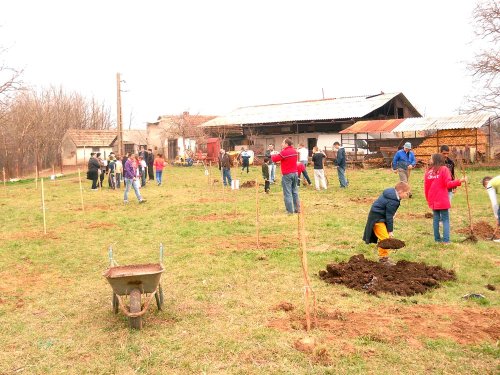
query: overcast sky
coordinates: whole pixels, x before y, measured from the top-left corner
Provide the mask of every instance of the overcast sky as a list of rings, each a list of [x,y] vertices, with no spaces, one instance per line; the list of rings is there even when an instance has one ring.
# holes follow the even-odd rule
[[[374,94],[380,92],[403,92],[423,115],[442,116],[457,114],[471,88],[471,81],[464,64],[473,57],[471,14],[476,0],[339,0],[335,1],[221,0],[151,0],[147,1],[111,0],[4,0],[0,9],[0,46],[9,48],[0,58],[9,66],[24,70],[24,82],[37,87],[59,86],[105,102],[116,113],[116,73],[120,72],[124,81],[122,88],[124,126],[128,126],[132,112],[132,127],[138,128],[164,114],[178,114],[186,110],[193,114],[222,115],[242,106],[318,99],[336,97]]]

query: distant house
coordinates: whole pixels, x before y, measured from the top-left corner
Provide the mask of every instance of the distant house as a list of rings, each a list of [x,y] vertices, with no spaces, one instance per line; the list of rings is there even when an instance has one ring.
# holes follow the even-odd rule
[[[197,151],[197,145],[204,142],[204,132],[199,125],[215,118],[215,116],[199,115],[191,115],[188,111],[180,115],[166,115],[158,117],[158,121],[147,123],[147,130],[148,148],[152,148],[154,153],[163,153],[168,160],[174,160],[178,155],[182,155],[188,150],[195,152]]]
[[[125,153],[136,153],[140,150],[140,146],[147,148],[148,144],[148,135],[146,130],[123,130],[123,144]],[[117,139],[113,144],[113,150],[118,153],[118,148]]]
[[[231,150],[240,145],[248,145],[258,154],[262,154],[270,143],[279,146],[285,137],[290,137],[295,145],[302,143],[311,150],[315,146],[322,148],[327,146],[331,147],[334,141],[341,140],[340,132],[360,120],[397,119],[422,116],[402,93],[391,93],[387,94],[383,92],[377,95],[345,97],[277,104],[270,104],[239,108],[224,116],[218,117],[206,122],[202,126],[213,136],[223,139],[223,147]]]
[[[86,165],[90,156],[90,152],[100,152],[103,157],[107,157],[113,150],[113,143],[115,142],[117,135],[116,131],[112,130],[91,130],[69,129],[63,137],[61,154],[63,166],[67,166]]]

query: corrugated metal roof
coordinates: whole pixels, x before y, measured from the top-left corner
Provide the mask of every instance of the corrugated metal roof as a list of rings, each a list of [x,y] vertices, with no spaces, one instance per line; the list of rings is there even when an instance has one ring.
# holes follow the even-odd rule
[[[406,119],[392,119],[390,120],[379,120],[363,121],[359,121],[354,124],[348,128],[339,132],[341,134],[378,133],[385,133],[390,132]]]
[[[289,103],[254,106],[238,108],[227,115],[215,118],[203,124],[204,127],[211,127],[248,124],[257,124],[296,121],[326,120],[337,119],[341,119],[360,118],[381,107],[401,93],[383,93],[378,95],[347,97]]]
[[[109,147],[117,136],[117,130],[91,130],[75,129],[71,129],[67,131],[66,135],[70,137],[77,147],[84,147],[82,146],[92,147],[92,146],[96,147],[100,146],[105,147]]]
[[[464,129],[475,129],[484,126],[488,121],[490,117],[490,114],[480,113],[474,113],[474,114],[450,116],[446,117],[434,117],[412,118],[407,118],[398,126],[391,132],[423,131],[428,130]]]

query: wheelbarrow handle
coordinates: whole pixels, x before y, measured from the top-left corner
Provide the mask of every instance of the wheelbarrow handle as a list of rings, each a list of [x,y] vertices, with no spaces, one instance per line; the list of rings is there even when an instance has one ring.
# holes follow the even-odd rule
[[[160,243],[160,264],[163,264],[164,248],[163,243]]]

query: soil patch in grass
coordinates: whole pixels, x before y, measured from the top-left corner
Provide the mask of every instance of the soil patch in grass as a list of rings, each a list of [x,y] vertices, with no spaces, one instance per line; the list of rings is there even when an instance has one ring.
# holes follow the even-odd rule
[[[325,270],[319,272],[320,278],[329,283],[336,284],[342,284],[350,288],[376,295],[381,292],[404,296],[410,296],[416,294],[422,294],[433,288],[438,287],[440,281],[456,280],[456,276],[454,270],[447,270],[437,266],[430,266],[423,263],[416,263],[403,260],[392,266],[372,261],[365,259],[363,255],[359,254],[350,258],[348,262],[332,263],[327,265]]]
[[[493,308],[470,308],[435,305],[420,305],[416,306],[401,306],[383,307],[361,311],[340,311],[332,309],[318,309],[316,329],[328,333],[324,336],[326,341],[337,342],[360,337],[376,342],[395,343],[405,341],[412,346],[423,346],[423,341],[427,339],[441,339],[453,341],[463,345],[478,344],[486,342],[496,343],[500,338],[500,310]],[[294,310],[287,313],[287,316],[271,320],[267,326],[283,331],[289,331],[306,328],[303,311]]]
[[[193,216],[188,218],[188,220],[193,221],[216,221],[231,220],[235,220],[239,218],[244,216],[243,214],[232,212],[226,212],[222,214],[220,213],[215,212],[213,213],[201,216]]]
[[[220,251],[224,250],[243,251],[251,251],[268,250],[277,249],[285,245],[288,241],[280,235],[266,235],[259,238],[258,244],[256,236],[248,237],[237,236],[229,237],[218,237],[213,239],[213,241],[217,249],[211,248],[210,254],[215,254]]]
[[[22,231],[18,232],[15,232],[0,234],[0,240],[26,240],[47,239],[51,239],[56,240],[60,238],[56,232],[52,231],[48,231],[45,235],[43,231]]]
[[[243,188],[248,188],[255,187],[256,183],[255,181],[251,180],[250,181],[246,181],[241,184],[240,187]]]
[[[371,204],[379,197],[351,197],[350,200],[351,201],[358,203],[362,203],[363,204],[367,203]]]
[[[103,222],[91,222],[93,223],[88,223],[86,226],[87,229],[99,229],[112,228],[117,227],[117,225],[113,223]]]
[[[494,229],[491,225],[484,221],[480,221],[478,222],[473,224],[473,231],[474,235],[480,239],[486,240],[490,240],[492,237],[494,233]],[[470,227],[468,226],[463,228],[462,228],[457,231],[459,233],[466,234],[470,234]]]

